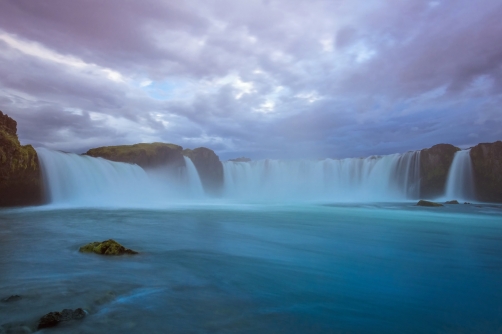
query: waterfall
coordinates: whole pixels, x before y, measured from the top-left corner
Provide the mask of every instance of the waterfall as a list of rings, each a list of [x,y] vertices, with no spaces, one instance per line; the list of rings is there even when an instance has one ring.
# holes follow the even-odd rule
[[[52,205],[73,207],[100,206],[133,206],[138,207],[157,206],[164,206],[177,201],[195,198],[203,196],[203,188],[195,167],[190,159],[185,158],[186,167],[181,167],[181,170],[172,170],[170,166],[166,166],[146,171],[137,165],[110,161],[105,159],[70,153],[66,153],[40,148],[36,148],[41,166],[47,198]]]
[[[446,198],[450,199],[471,200],[475,199],[475,193],[473,173],[472,164],[470,156],[470,149],[458,151],[456,152],[448,173],[446,188]]]
[[[103,159],[69,153],[53,151],[38,147],[37,152],[41,165],[47,197],[51,203],[62,205],[95,206],[123,204],[145,200],[144,195],[150,184],[150,180],[144,170],[136,165],[114,162]]]
[[[306,160],[295,161],[273,160],[263,160],[247,162],[223,162],[224,182],[223,200],[235,200],[268,202],[307,201],[327,201],[350,202],[379,201],[399,201],[418,198],[420,185],[420,151],[401,154],[336,160],[330,159],[316,161]],[[66,206],[164,206],[177,201],[182,202],[205,199],[204,190],[196,168],[190,158],[184,157],[185,166],[175,165],[160,166],[154,169],[145,170],[136,165],[109,161],[105,159],[60,152],[37,148],[48,198],[52,204]]]
[[[419,194],[420,167],[420,151],[396,154],[381,157],[355,158],[337,160],[327,159],[320,161],[295,161],[265,160],[246,162],[224,162],[224,191],[226,197],[233,198],[262,201],[277,200],[296,200],[363,201],[399,201],[405,199],[417,199]]]
[[[199,175],[195,166],[192,161],[189,157],[184,156],[187,174],[187,180],[191,193],[195,196],[201,198],[204,194],[204,190]]]

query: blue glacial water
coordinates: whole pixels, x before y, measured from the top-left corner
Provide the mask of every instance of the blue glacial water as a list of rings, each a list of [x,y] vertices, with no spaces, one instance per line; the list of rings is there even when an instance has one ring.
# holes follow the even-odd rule
[[[309,204],[287,205],[196,205],[144,210],[116,209],[52,209],[48,207],[0,210],[0,299],[16,293],[24,297],[18,301],[0,304],[0,324],[25,324],[32,329],[43,314],[68,308],[82,307],[90,313],[84,320],[65,323],[41,332],[52,333],[493,333],[502,331],[502,208],[498,206],[453,205],[440,208],[422,208],[410,203],[390,204],[326,205]],[[92,241],[101,241],[111,238],[141,253],[135,256],[111,257],[78,253],[78,247]]]

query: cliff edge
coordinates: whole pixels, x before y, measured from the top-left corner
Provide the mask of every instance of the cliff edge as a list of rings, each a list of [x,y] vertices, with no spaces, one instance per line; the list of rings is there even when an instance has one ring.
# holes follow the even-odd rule
[[[191,159],[197,170],[203,186],[206,193],[213,195],[220,195],[223,188],[223,166],[219,158],[213,150],[203,147],[192,149],[187,149],[183,150],[183,154]]]
[[[31,145],[21,146],[17,136],[17,122],[0,111],[0,206],[18,206],[42,204],[43,200],[42,181],[40,167],[36,151]]]
[[[90,149],[84,154],[94,157],[100,157],[112,161],[136,164],[145,169],[155,168],[163,165],[170,164],[178,166],[185,166],[184,159],[182,153],[182,147],[177,145],[157,142],[155,143],[143,143],[131,145],[112,146],[108,146]]]
[[[448,175],[449,170],[456,152],[461,149],[450,144],[437,144],[430,148],[421,150],[420,155],[420,176],[421,180],[420,187],[420,198],[434,198],[443,195]]]
[[[493,143],[481,143],[473,147],[470,152],[478,200],[486,202],[495,202],[502,203],[502,141],[498,141]]]

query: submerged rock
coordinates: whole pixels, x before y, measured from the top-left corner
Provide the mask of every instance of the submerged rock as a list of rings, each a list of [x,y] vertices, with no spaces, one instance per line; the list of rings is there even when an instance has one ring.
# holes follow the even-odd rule
[[[43,316],[39,321],[38,325],[38,329],[53,327],[63,321],[78,320],[82,319],[86,316],[86,312],[82,308],[78,308],[74,310],[69,309],[65,309],[61,312],[51,312]]]
[[[419,200],[419,203],[418,201],[417,206],[435,207],[440,207],[444,206],[442,204],[429,201],[423,200]]]
[[[39,323],[37,328],[40,329],[44,328],[53,327],[57,325],[58,323],[62,321],[62,316],[60,312],[51,312],[47,314],[40,318]]]
[[[93,242],[79,248],[79,251],[85,253],[94,253],[104,255],[113,255],[134,254],[138,254],[138,252],[126,248],[112,239],[101,242]]]
[[[456,200],[452,200],[450,201],[446,201],[445,204],[458,204],[460,203]]]
[[[12,295],[8,297],[2,299],[2,302],[11,302],[16,301],[21,299],[22,297],[18,295]]]

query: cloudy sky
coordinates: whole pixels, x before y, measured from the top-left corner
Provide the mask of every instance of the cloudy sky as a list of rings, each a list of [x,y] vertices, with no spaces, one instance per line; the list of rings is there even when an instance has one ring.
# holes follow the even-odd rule
[[[502,140],[502,2],[498,0],[379,0],[309,0],[187,0],[183,1],[163,0],[1,0],[0,5],[0,109],[17,120],[21,143],[80,153],[92,147],[158,141],[175,143],[187,148],[205,146],[213,149],[224,159],[245,155],[254,158],[293,158],[348,157],[393,153],[424,148],[443,142],[465,147],[478,143]]]

